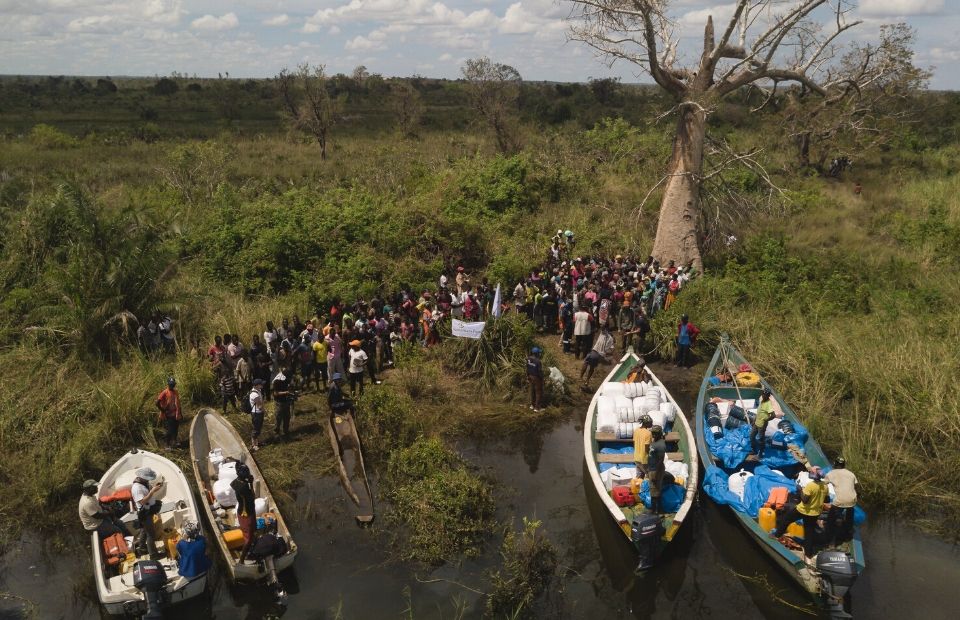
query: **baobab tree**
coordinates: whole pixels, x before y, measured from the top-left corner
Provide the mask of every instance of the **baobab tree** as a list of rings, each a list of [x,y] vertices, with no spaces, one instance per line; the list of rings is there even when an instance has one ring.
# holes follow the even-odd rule
[[[743,88],[755,86],[770,92],[779,85],[794,84],[827,100],[856,86],[839,61],[841,35],[862,22],[851,18],[853,7],[851,0],[737,0],[718,35],[712,16],[705,18],[702,50],[681,50],[677,29],[682,8],[669,0],[571,0],[575,6],[571,37],[589,45],[610,64],[622,60],[638,66],[674,99],[677,121],[671,159],[662,181],[663,191],[658,226],[652,253],[658,260],[701,263],[698,229],[701,184],[727,164],[743,159],[734,152],[716,169],[703,171],[707,117],[731,94]]]

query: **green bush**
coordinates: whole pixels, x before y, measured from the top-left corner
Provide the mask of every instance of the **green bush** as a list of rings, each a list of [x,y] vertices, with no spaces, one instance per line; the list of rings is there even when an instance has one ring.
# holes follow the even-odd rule
[[[557,575],[557,551],[540,529],[542,525],[541,521],[524,518],[522,532],[508,531],[501,549],[502,568],[490,574],[492,589],[486,600],[486,615],[490,617],[518,619],[534,618],[538,616],[536,604],[545,594],[549,594],[551,585]]]
[[[30,142],[39,147],[49,149],[59,149],[72,148],[79,145],[79,141],[74,137],[52,126],[42,123],[34,126],[31,130],[29,137]]]

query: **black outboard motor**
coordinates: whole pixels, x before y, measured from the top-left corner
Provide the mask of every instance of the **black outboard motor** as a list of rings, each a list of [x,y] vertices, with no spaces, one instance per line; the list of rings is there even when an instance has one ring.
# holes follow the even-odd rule
[[[631,537],[640,557],[636,571],[644,571],[654,566],[657,555],[660,539],[663,533],[660,516],[652,514],[644,514],[635,518],[632,524]]]
[[[141,617],[147,620],[163,619],[162,608],[165,602],[163,598],[163,590],[167,580],[165,570],[158,561],[149,560],[135,562],[133,569],[133,584],[135,588],[143,593],[147,605],[146,613]]]
[[[842,551],[834,550],[820,552],[817,557],[816,564],[819,575],[821,596],[825,605],[830,612],[832,618],[853,618],[844,610],[844,597],[857,578],[858,574],[854,563],[850,555]]]

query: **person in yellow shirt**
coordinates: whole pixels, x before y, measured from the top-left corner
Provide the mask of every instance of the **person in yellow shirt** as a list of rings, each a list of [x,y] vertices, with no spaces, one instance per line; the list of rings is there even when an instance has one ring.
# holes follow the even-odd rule
[[[317,392],[326,391],[328,380],[328,361],[327,356],[328,350],[328,346],[324,338],[320,338],[313,342],[312,347],[314,354],[314,362],[313,367],[314,373],[314,377],[317,387]]]
[[[649,448],[653,440],[651,431],[652,423],[652,417],[645,413],[640,420],[640,426],[635,429],[633,436],[635,461],[639,478],[641,473],[645,474]]]
[[[779,538],[790,524],[799,518],[803,520],[804,530],[803,548],[805,559],[811,559],[815,553],[814,534],[818,519],[823,511],[828,499],[828,486],[824,480],[821,468],[815,466],[810,469],[810,481],[801,490],[801,502],[790,510],[783,518],[778,520],[780,524],[770,533],[775,537]]]

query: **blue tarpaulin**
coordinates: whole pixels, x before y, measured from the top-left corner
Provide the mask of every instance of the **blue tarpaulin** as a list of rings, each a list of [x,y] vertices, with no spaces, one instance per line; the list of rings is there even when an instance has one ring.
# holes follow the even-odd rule
[[[710,452],[718,457],[725,468],[732,469],[741,464],[751,452],[750,437],[750,425],[744,424],[736,428],[724,429],[723,436],[716,439],[710,431],[704,433]],[[785,434],[779,431],[768,440],[761,463],[771,467],[783,467],[796,464],[796,460],[785,446],[792,445],[802,449],[809,435],[807,429],[798,422],[793,422],[794,433]]]
[[[665,513],[674,513],[678,511],[684,500],[685,496],[685,490],[683,486],[676,484],[666,484],[661,490],[661,511]],[[645,507],[649,509],[651,505],[648,480],[644,480],[639,490],[638,497]]]

